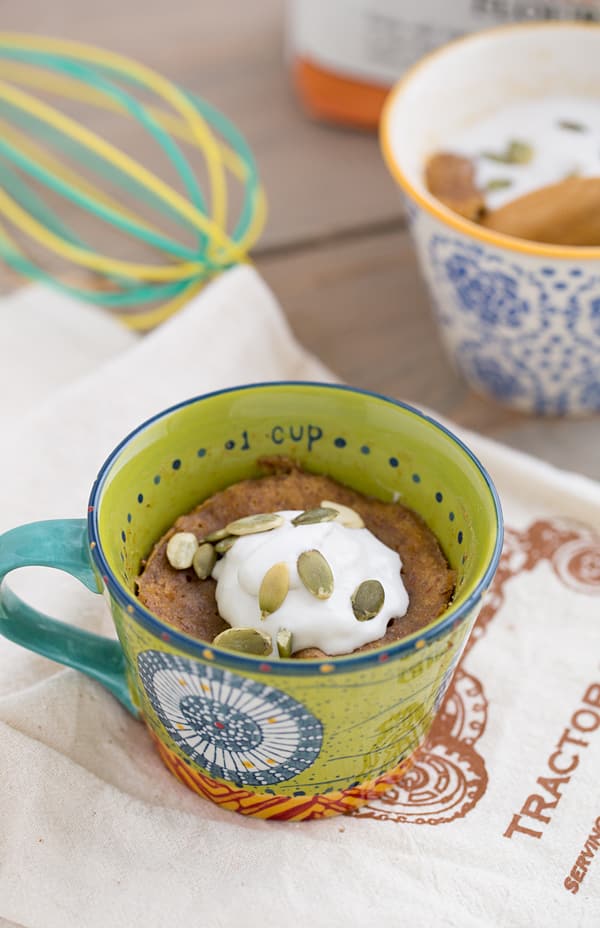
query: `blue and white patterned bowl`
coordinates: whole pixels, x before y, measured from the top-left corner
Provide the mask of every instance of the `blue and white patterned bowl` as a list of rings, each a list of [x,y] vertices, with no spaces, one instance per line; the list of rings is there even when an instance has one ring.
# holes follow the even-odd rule
[[[528,23],[484,31],[449,44],[420,61],[391,92],[382,117],[381,139],[384,156],[405,197],[412,233],[445,345],[456,367],[475,390],[516,409],[546,415],[575,415],[600,411],[600,247],[566,247],[535,243],[491,231],[458,216],[429,194],[424,184],[423,167],[429,154],[444,147],[445,138],[494,109],[519,98],[552,95],[596,96],[600,106],[600,26],[569,23]]]

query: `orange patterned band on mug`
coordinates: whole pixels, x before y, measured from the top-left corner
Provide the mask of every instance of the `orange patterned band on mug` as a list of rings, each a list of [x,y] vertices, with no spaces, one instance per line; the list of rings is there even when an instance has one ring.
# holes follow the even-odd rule
[[[201,773],[184,763],[177,754],[165,746],[150,729],[162,760],[170,772],[189,788],[201,796],[229,810],[265,819],[292,821],[323,818],[350,812],[386,792],[404,776],[413,763],[415,755],[413,754],[392,770],[376,779],[347,790],[334,791],[325,795],[301,796],[279,796],[252,792],[246,789],[230,785]]]

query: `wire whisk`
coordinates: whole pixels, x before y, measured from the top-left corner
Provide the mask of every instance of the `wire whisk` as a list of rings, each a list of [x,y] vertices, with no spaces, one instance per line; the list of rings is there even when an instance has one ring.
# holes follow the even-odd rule
[[[146,330],[160,323],[187,302],[210,278],[234,264],[245,261],[265,222],[266,202],[252,152],[238,129],[210,104],[147,67],[123,56],[84,44],[36,36],[0,33],[0,257],[18,273],[53,286],[69,294],[120,312],[120,318],[133,329]],[[114,145],[87,125],[45,101],[46,96],[111,111],[136,121],[141,130],[160,148],[177,173],[182,192]],[[67,222],[55,204],[57,195],[85,213],[159,252],[158,263],[134,262],[99,252]],[[25,243],[64,259],[70,266],[96,273],[99,286],[81,287],[32,258]],[[240,205],[232,222],[230,185],[240,184]],[[173,237],[156,223],[161,216],[183,233]],[[205,191],[189,155],[202,158]],[[124,198],[143,209],[143,215],[124,204]]]

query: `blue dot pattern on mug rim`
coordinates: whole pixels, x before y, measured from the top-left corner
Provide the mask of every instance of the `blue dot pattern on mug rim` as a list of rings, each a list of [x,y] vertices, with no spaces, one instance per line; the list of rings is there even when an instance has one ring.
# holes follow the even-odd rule
[[[597,360],[600,353],[600,274],[583,276],[581,269],[564,262],[529,270],[495,250],[436,233],[430,237],[427,246],[434,306],[445,339],[456,362],[469,382],[477,389],[517,408],[528,409],[540,414],[600,411],[600,366]]]
[[[138,654],[138,668],[145,693],[154,711],[172,740],[191,760],[212,776],[243,785],[266,786],[291,779],[309,768],[319,755],[322,746],[323,730],[321,722],[298,701],[273,687],[216,667],[160,651],[149,650]]]

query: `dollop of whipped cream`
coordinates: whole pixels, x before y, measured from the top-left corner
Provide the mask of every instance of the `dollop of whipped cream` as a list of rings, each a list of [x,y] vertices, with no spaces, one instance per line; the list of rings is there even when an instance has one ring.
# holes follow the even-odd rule
[[[390,618],[403,616],[407,611],[409,599],[401,577],[401,560],[398,554],[379,540],[366,528],[349,528],[337,521],[293,526],[291,521],[301,510],[279,512],[285,521],[283,525],[270,531],[240,536],[214,568],[211,575],[217,580],[216,597],[219,613],[231,626],[259,628],[272,636],[274,644],[272,656],[278,656],[275,642],[278,631],[285,627],[292,635],[292,651],[315,646],[329,655],[345,654],[384,635]],[[320,600],[305,587],[298,573],[297,561],[300,554],[316,548],[325,558],[333,571],[334,587],[330,598]],[[278,562],[285,562],[289,571],[289,590],[281,606],[262,620],[258,599],[260,586],[267,571]],[[382,584],[385,595],[383,606],[375,617],[365,621],[358,621],[353,612],[351,597],[361,583],[367,580],[377,580]]]

